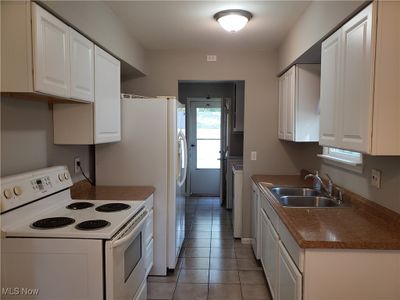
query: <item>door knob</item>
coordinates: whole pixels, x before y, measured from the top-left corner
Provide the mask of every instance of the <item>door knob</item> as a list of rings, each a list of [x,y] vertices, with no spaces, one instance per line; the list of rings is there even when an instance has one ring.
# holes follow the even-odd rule
[[[196,145],[195,144],[191,144],[191,147],[195,147]]]

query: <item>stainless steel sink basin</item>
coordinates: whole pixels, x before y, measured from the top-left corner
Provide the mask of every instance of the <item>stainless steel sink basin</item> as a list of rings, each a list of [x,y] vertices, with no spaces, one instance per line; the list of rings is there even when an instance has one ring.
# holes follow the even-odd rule
[[[276,188],[271,188],[271,191],[279,197],[286,196],[320,196],[323,194],[322,193],[316,190],[310,188],[292,187],[274,187]]]
[[[333,207],[337,207],[339,206],[337,202],[330,198],[321,196],[283,196],[278,198],[279,202],[284,206],[289,207],[303,207],[318,208]]]

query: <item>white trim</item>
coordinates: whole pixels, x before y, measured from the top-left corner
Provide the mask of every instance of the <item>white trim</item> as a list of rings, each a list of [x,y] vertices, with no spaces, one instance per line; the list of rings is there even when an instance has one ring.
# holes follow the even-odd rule
[[[324,154],[317,154],[317,156],[322,158],[345,164],[352,165],[350,166],[355,166],[362,165],[362,163],[357,163],[353,161],[336,157]]]
[[[345,154],[341,154],[337,155],[330,153],[329,148],[331,147],[323,147],[323,153],[321,154],[317,154],[317,156],[323,159],[324,163],[337,167],[361,174],[363,173],[363,157],[361,153],[360,154],[360,158],[353,157],[350,155],[346,156]]]

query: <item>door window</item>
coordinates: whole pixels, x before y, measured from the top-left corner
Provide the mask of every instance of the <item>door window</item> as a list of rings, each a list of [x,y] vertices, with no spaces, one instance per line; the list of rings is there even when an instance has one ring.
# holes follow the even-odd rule
[[[196,107],[196,128],[197,150],[196,169],[220,169],[220,161],[221,129],[221,107]]]

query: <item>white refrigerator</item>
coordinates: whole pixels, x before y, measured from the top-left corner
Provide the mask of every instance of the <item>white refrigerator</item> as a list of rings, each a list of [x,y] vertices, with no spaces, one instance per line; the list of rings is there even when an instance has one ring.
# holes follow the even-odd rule
[[[165,98],[123,98],[121,102],[122,134],[121,142],[117,143],[96,145],[96,185],[150,185],[156,188],[154,196],[154,263],[150,275],[166,275],[167,268],[174,269],[181,249],[185,234],[185,183],[187,171],[187,144],[185,136],[185,107],[175,99]]]

